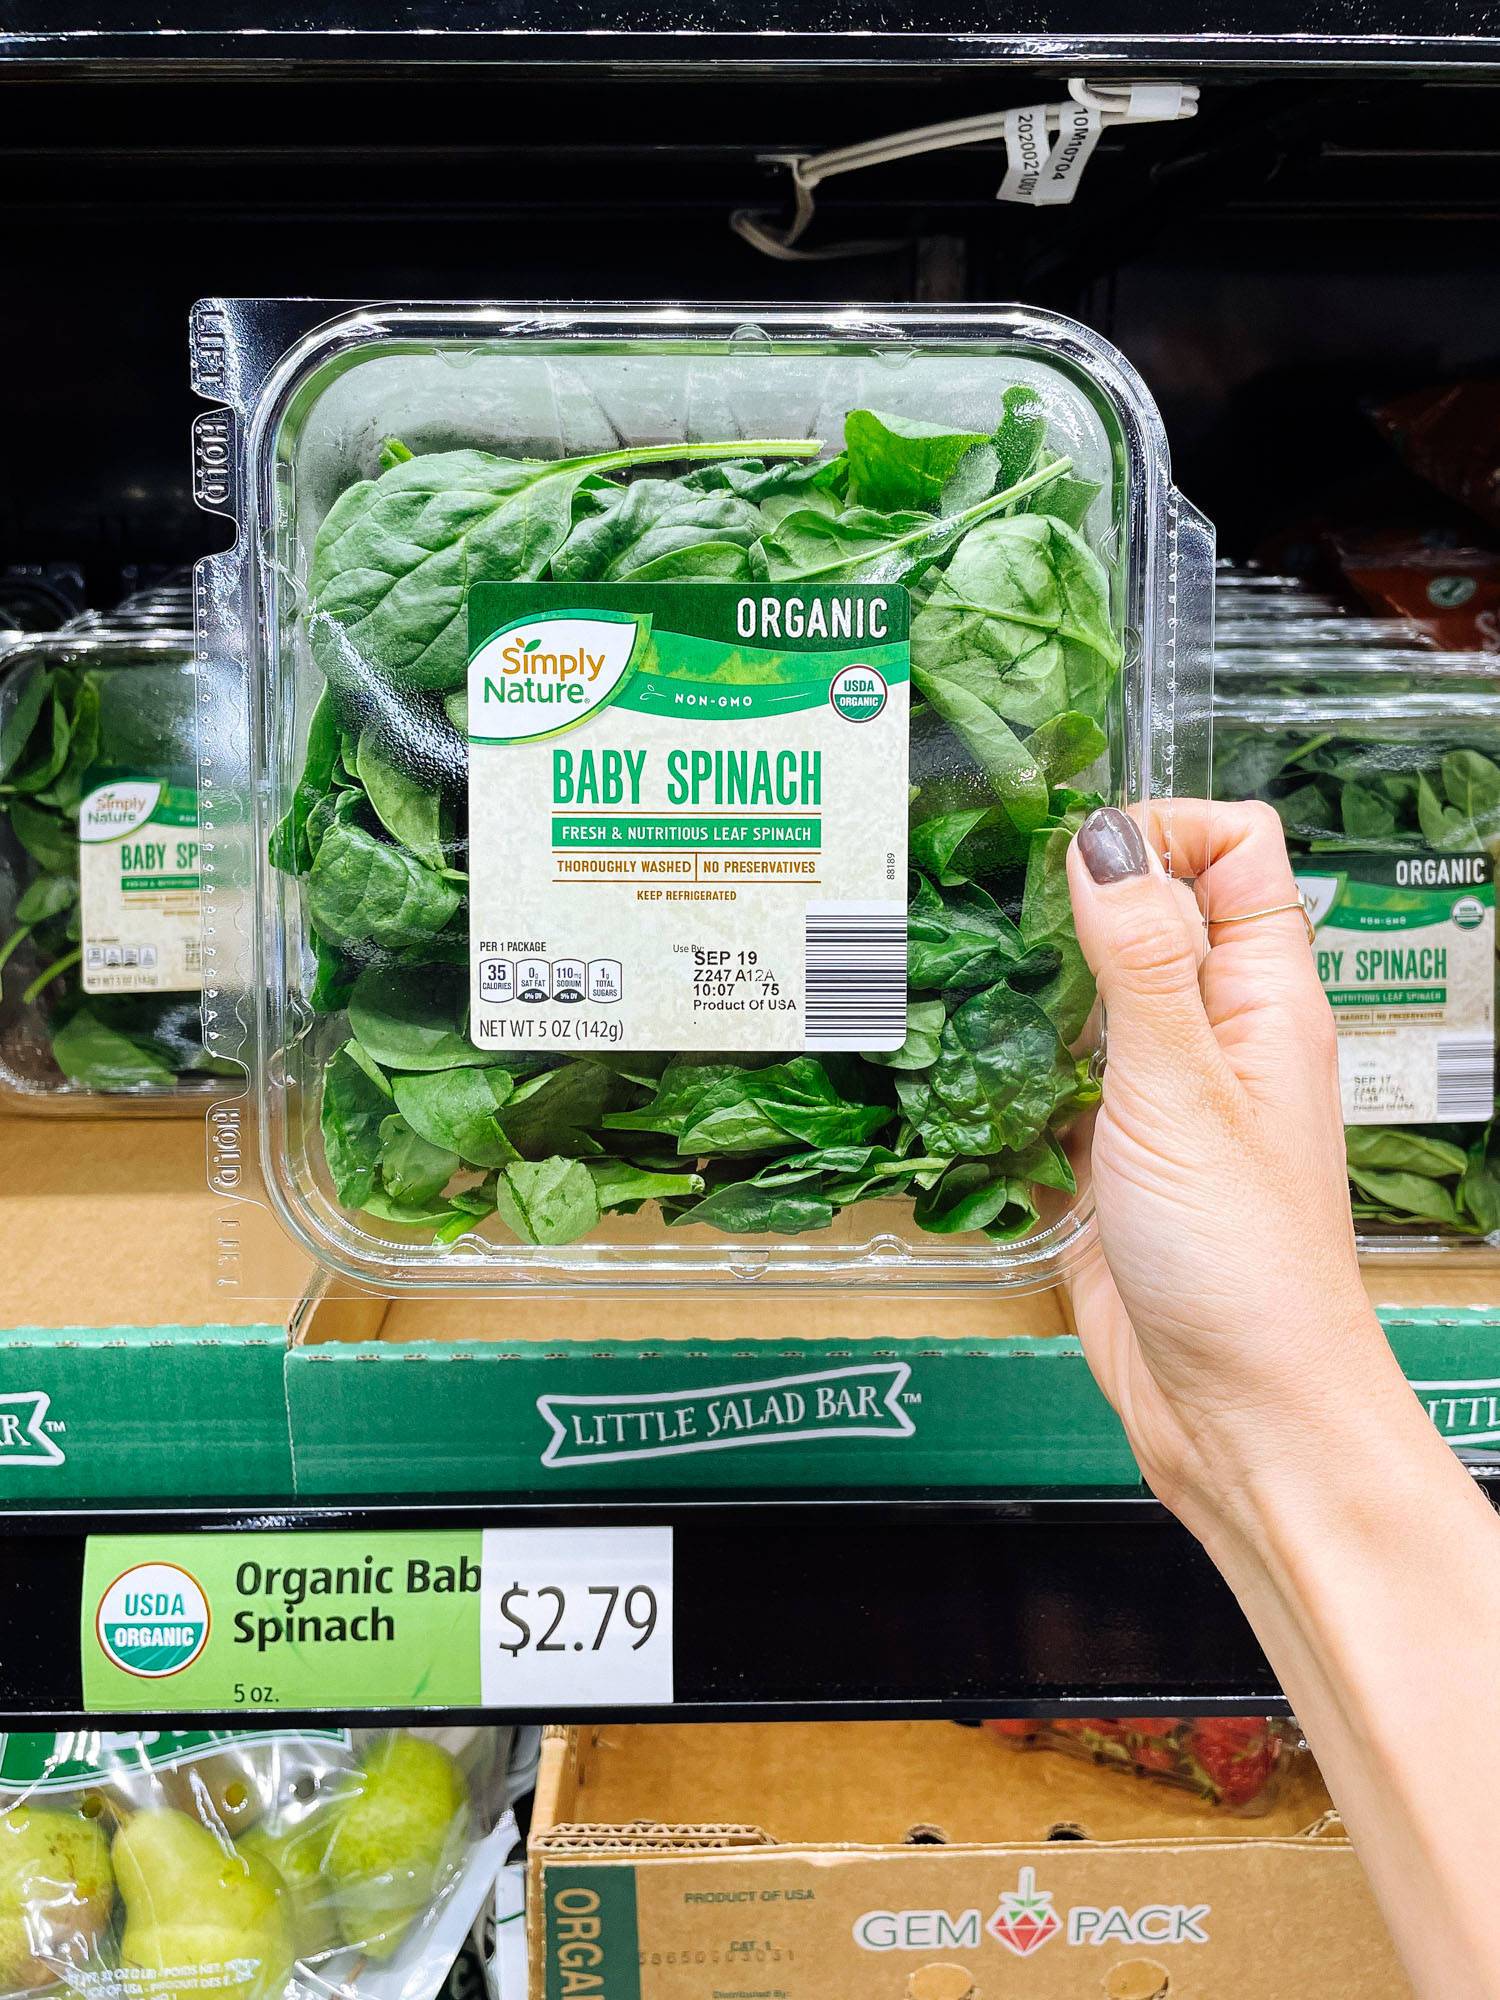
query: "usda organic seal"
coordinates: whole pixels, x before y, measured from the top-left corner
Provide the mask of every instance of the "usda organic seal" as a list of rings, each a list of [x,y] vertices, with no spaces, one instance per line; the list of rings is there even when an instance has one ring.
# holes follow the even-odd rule
[[[886,704],[888,690],[885,678],[872,666],[857,662],[840,670],[830,682],[829,699],[832,707],[843,719],[853,722],[867,721],[878,716]]]
[[[212,1617],[205,1593],[195,1576],[176,1564],[157,1562],[136,1565],[122,1573],[105,1590],[96,1615],[96,1634],[104,1654],[125,1672],[144,1678],[162,1678],[180,1672],[200,1656],[208,1640]]]
[[[1451,910],[1452,921],[1463,930],[1472,929],[1484,922],[1485,906],[1476,896],[1461,896],[1455,900]]]

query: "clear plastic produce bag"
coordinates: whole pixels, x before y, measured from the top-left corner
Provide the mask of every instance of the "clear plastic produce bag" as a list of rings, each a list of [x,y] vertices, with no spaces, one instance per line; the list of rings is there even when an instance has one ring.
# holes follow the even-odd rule
[[[1294,1758],[1301,1752],[1301,1735],[1295,1723],[1257,1717],[1214,1717],[1076,1718],[991,1721],[987,1727],[1022,1748],[1055,1751],[1191,1792],[1213,1805],[1245,1816],[1263,1813],[1273,1805]]]
[[[224,2000],[284,2000],[336,1992],[349,2000],[428,2000],[446,1973],[502,1860],[509,1837],[502,1827],[505,1730],[300,1731],[13,1734],[0,1738],[0,1995],[18,1996],[59,1986],[99,2000],[185,2000],[210,1993]]]

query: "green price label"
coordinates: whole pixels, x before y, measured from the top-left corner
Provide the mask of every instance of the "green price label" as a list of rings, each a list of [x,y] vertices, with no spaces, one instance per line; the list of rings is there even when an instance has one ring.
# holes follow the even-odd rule
[[[207,1711],[373,1705],[462,1706],[479,1703],[481,1534],[476,1530],[355,1534],[284,1533],[90,1538],[86,1552],[81,1642],[85,1707],[92,1711]]]
[[[84,1703],[89,1712],[235,1713],[328,1708],[553,1708],[573,1705],[668,1706],[674,1698],[671,1529],[627,1528],[286,1532],[90,1538],[86,1548],[81,1637]]]

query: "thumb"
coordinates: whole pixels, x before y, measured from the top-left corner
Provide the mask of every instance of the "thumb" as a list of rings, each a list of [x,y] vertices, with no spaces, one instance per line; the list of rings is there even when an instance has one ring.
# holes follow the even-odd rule
[[[1111,1072],[1120,1080],[1155,1096],[1176,1095],[1185,1079],[1220,1065],[1222,1059],[1203,1005],[1197,969],[1203,945],[1201,921],[1193,904],[1190,923],[1179,899],[1183,892],[1170,880],[1135,819],[1108,806],[1088,814],[1066,857],[1078,941],[1096,980],[1106,1013]]]

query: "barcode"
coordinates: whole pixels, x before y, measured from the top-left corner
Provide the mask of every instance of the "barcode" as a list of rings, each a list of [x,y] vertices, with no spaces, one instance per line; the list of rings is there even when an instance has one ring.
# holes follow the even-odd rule
[[[1436,1116],[1438,1120],[1455,1122],[1488,1121],[1494,1113],[1494,1045],[1490,1038],[1465,1038],[1445,1037],[1438,1040],[1436,1048]]]
[[[848,903],[809,905],[805,919],[805,1047],[810,1050],[889,1050],[901,1047],[906,1037],[907,955],[906,911],[901,905]]]

